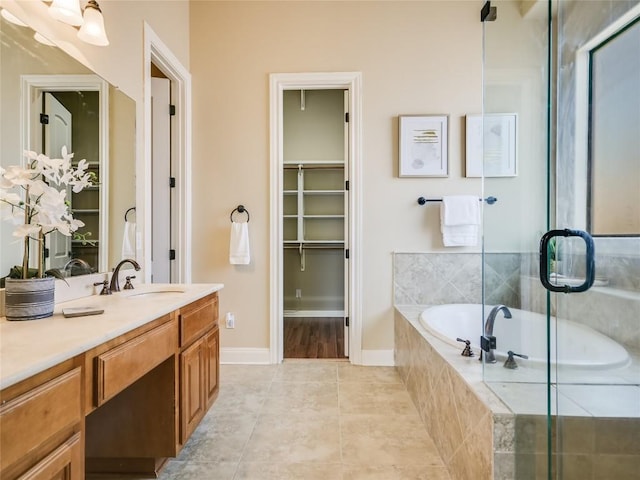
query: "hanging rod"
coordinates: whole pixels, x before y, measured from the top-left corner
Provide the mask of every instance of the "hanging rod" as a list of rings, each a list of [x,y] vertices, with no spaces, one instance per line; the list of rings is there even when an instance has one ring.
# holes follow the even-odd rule
[[[424,205],[428,202],[441,202],[443,198],[430,198],[430,199],[423,197],[419,197],[417,201],[419,205]],[[497,198],[492,196],[490,196],[484,199],[480,198],[477,200],[481,201],[485,200],[487,204],[492,205],[496,202],[497,202]]]
[[[301,168],[306,170],[309,169],[344,169],[344,163],[326,164],[305,164],[303,163],[297,164],[288,163],[283,165],[283,169],[299,169]]]

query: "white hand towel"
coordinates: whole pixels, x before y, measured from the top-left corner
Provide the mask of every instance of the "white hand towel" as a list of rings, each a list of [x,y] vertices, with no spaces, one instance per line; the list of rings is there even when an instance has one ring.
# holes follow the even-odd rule
[[[481,218],[479,197],[468,195],[461,195],[457,196],[444,196],[441,205],[441,231],[443,235],[443,240],[444,246],[477,246],[479,235]]]
[[[249,236],[248,223],[246,222],[240,223],[232,222],[232,225],[230,239],[230,251],[229,258],[230,264],[247,265],[250,263],[250,255]]]
[[[135,247],[136,241],[136,224],[132,222],[125,221],[124,228],[121,257],[123,259],[136,259],[136,251]]]

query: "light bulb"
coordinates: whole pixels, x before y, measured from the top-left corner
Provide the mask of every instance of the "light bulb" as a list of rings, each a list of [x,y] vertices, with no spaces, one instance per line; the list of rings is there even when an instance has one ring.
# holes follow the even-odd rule
[[[104,20],[100,8],[95,0],[89,0],[84,11],[84,22],[77,35],[80,39],[87,43],[98,46],[107,46],[109,43],[104,26]]]
[[[48,10],[50,15],[57,20],[74,26],[78,26],[82,25],[83,19],[80,7],[79,0],[54,0]]]

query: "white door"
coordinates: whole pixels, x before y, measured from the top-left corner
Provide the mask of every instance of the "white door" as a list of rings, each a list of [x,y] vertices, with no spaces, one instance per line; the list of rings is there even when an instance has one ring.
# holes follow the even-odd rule
[[[51,158],[61,158],[61,151],[63,146],[67,147],[68,152],[73,152],[72,145],[72,115],[50,92],[44,92],[44,114],[48,115],[48,122],[43,123],[44,139],[44,153]],[[45,269],[62,269],[71,258],[71,246],[72,238],[61,234],[56,231],[47,235],[46,240],[48,252],[48,256],[45,260]],[[71,189],[68,188],[66,199],[71,202]]]
[[[171,262],[170,258],[171,240],[171,189],[170,185],[171,171],[171,157],[170,98],[170,80],[165,78],[151,78],[152,94],[152,216],[152,268],[151,279],[152,283],[171,283]]]
[[[350,196],[348,187],[349,183],[349,125],[348,121],[349,113],[349,91],[345,89],[344,94],[344,177],[345,183],[344,206],[344,246],[345,250],[344,273],[344,356],[349,357],[349,322],[350,318],[349,297],[350,278],[349,243],[349,200]]]

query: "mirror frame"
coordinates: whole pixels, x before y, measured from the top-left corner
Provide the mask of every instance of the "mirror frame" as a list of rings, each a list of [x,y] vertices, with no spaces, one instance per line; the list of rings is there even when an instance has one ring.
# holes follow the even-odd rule
[[[78,75],[21,75],[21,90],[23,118],[22,131],[22,140],[23,150],[29,150],[42,151],[42,139],[40,133],[40,124],[37,119],[40,112],[34,110],[33,100],[47,91],[97,91],[99,96],[99,145],[98,149],[99,155],[98,162],[100,174],[99,207],[98,265],[96,266],[97,272],[105,272],[109,270],[108,261],[109,238],[108,234],[109,204],[108,198],[109,186],[109,146],[107,141],[109,124],[109,85],[107,81],[94,74]]]

